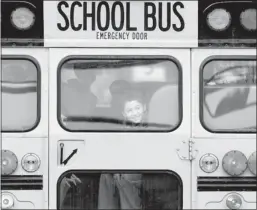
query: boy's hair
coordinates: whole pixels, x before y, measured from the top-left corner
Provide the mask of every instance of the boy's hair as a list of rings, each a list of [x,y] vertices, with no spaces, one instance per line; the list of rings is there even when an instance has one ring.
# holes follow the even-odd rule
[[[144,107],[145,103],[141,94],[137,93],[129,93],[125,95],[124,96],[122,102],[121,102],[123,106],[122,105],[123,109],[125,108],[125,104],[128,102],[135,101],[139,101],[137,102],[141,103]]]
[[[111,84],[110,88],[109,88],[113,98],[113,106],[115,109],[116,110],[121,113],[124,111],[125,105],[127,102],[136,101],[140,102],[144,107],[146,103],[145,103],[143,95],[140,91],[132,87],[132,86],[128,81],[122,80],[116,80]]]

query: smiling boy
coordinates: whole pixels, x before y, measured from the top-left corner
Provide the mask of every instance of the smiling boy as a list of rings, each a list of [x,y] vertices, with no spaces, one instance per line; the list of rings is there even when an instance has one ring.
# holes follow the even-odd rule
[[[136,127],[143,124],[144,116],[145,118],[146,109],[146,105],[144,105],[141,99],[137,97],[133,97],[132,95],[132,97],[124,102],[124,106],[122,114],[124,118],[125,124],[126,124],[130,123],[132,126],[132,128],[136,126]]]

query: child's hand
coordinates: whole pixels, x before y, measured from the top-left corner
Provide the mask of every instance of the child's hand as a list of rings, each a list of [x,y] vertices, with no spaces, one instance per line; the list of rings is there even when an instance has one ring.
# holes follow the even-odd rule
[[[66,186],[71,187],[72,183],[73,184],[76,186],[78,185],[76,184],[81,184],[82,182],[78,177],[73,174],[72,174],[70,178],[65,177],[64,180],[65,185],[68,185]]]

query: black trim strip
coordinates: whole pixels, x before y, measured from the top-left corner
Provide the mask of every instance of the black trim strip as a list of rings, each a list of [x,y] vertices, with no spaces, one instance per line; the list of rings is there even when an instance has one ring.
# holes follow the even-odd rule
[[[37,93],[37,87],[23,87],[17,88],[19,87],[14,88],[8,87],[2,87],[2,91],[3,93],[18,94],[33,93]]]
[[[41,175],[23,176],[17,175],[7,175],[5,176],[1,176],[1,189],[4,190],[42,190],[43,188],[43,176]]]
[[[257,178],[255,177],[197,177],[197,191],[257,191]]]

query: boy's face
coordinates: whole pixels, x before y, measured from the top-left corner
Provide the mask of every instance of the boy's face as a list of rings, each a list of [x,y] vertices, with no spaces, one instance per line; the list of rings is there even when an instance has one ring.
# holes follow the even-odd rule
[[[140,123],[142,121],[144,112],[145,110],[145,106],[144,108],[143,104],[136,100],[131,100],[133,101],[129,101],[125,102],[123,113],[123,116],[128,120],[133,122],[134,123]]]

